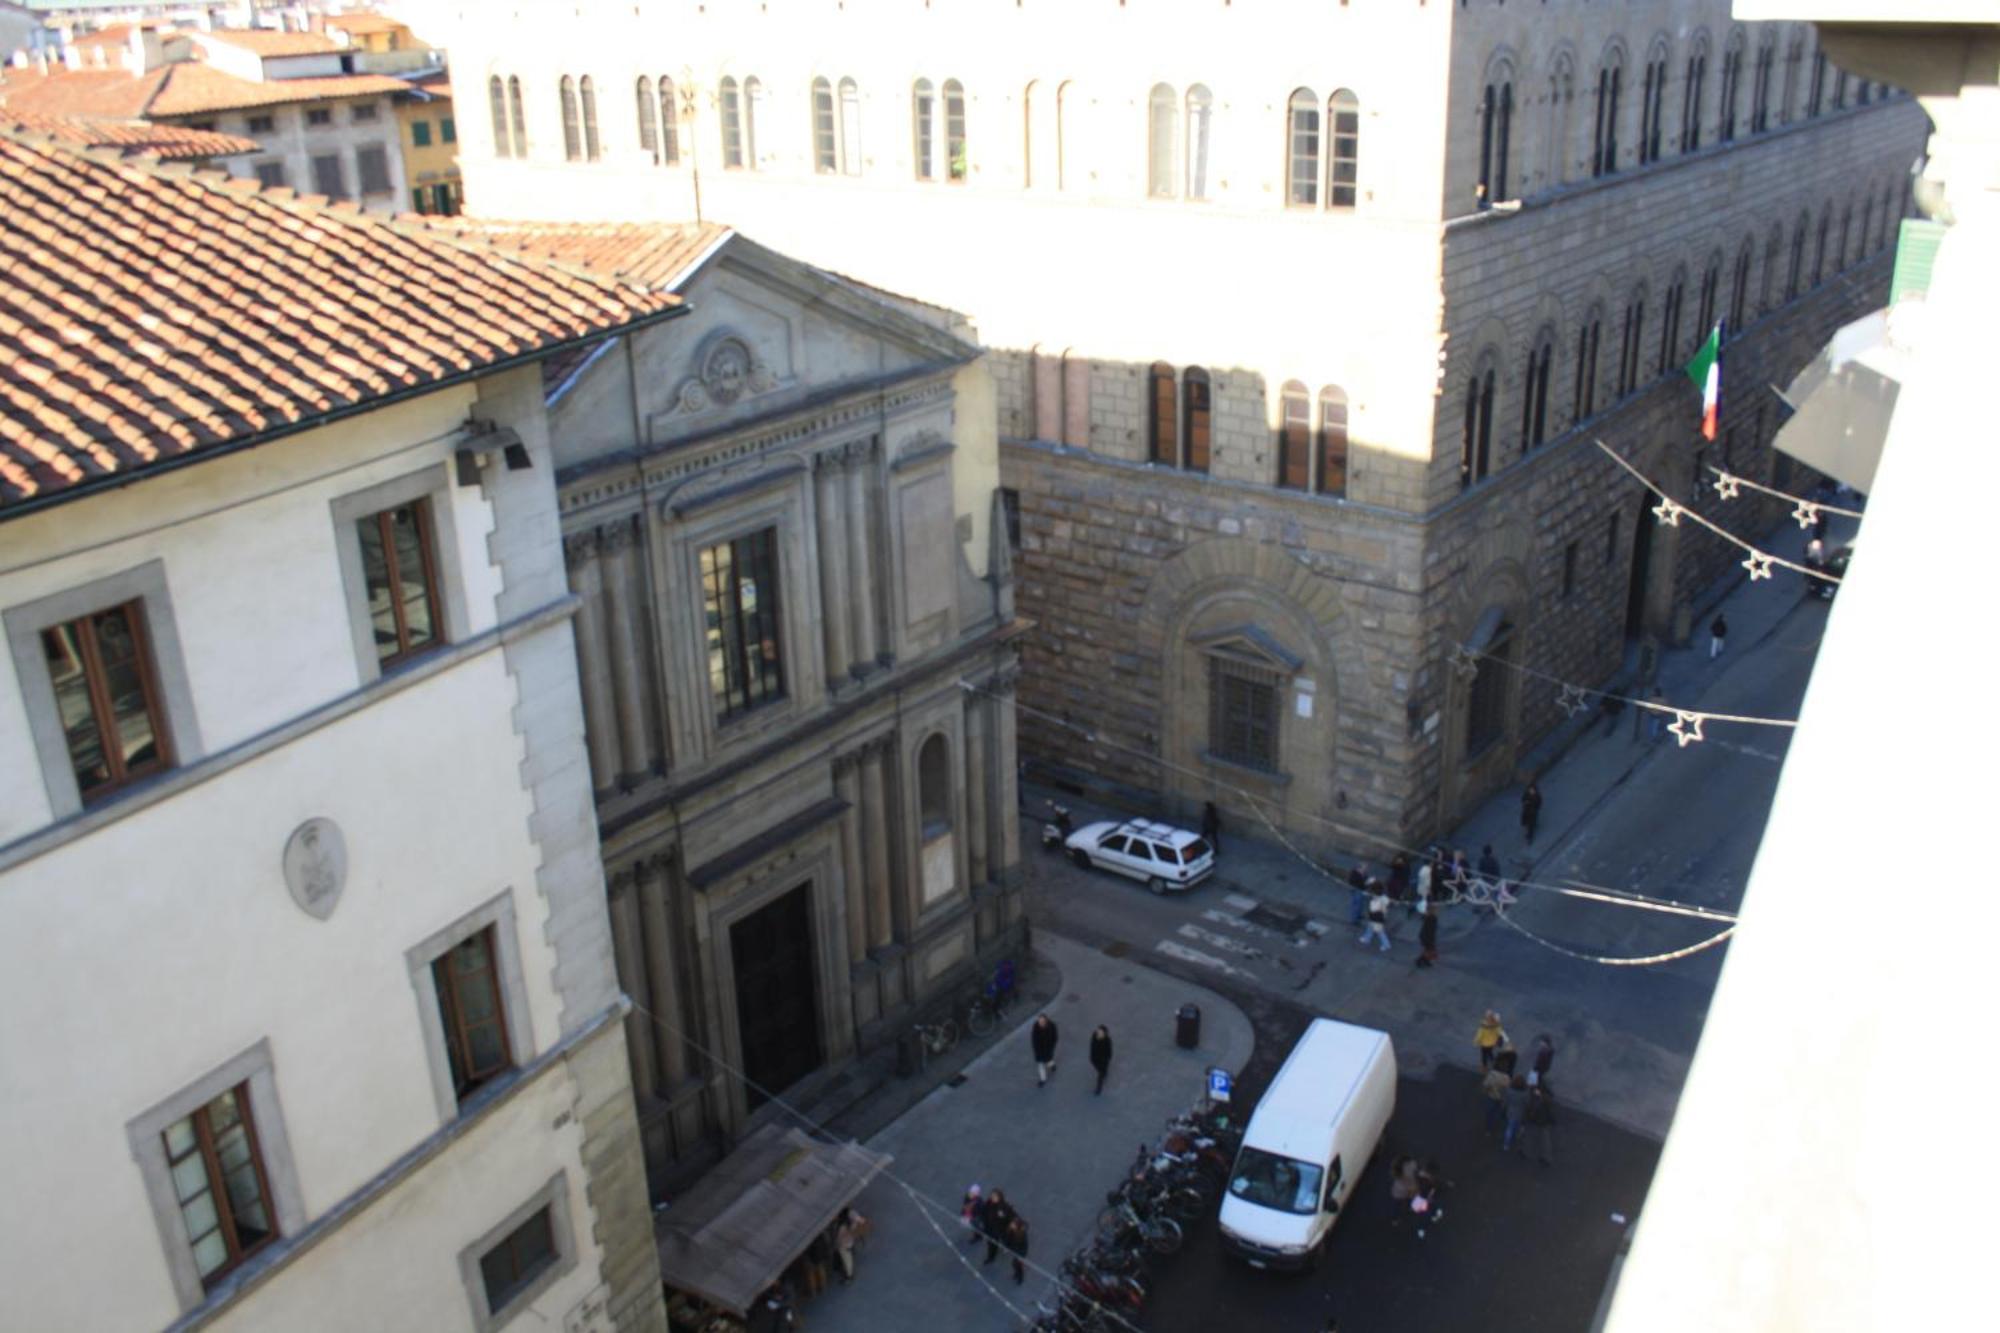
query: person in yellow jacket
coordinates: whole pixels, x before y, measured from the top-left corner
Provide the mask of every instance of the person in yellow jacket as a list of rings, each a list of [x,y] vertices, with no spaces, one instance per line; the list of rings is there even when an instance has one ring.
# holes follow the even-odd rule
[[[1475,1033],[1475,1041],[1482,1069],[1490,1069],[1493,1065],[1496,1052],[1509,1042],[1497,1011],[1488,1009]]]

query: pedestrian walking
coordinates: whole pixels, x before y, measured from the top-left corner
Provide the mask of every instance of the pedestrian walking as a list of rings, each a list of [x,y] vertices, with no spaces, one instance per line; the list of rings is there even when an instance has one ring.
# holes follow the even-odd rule
[[[1391,952],[1391,944],[1386,928],[1387,915],[1390,901],[1380,881],[1370,881],[1366,915],[1367,924],[1357,942],[1365,947],[1372,938],[1379,940],[1379,951],[1385,954]]]
[[[1475,1041],[1482,1069],[1491,1069],[1496,1051],[1508,1041],[1501,1019],[1497,1012],[1489,1009],[1484,1015],[1475,1035]]]
[[[1437,1158],[1427,1158],[1418,1172],[1417,1192],[1410,1205],[1417,1222],[1416,1236],[1420,1239],[1425,1238],[1428,1229],[1443,1220],[1444,1211],[1439,1202],[1440,1192],[1450,1184],[1442,1177],[1442,1169]]]
[[[1528,1079],[1531,1086],[1537,1085],[1550,1073],[1555,1055],[1554,1042],[1548,1033],[1537,1034]]]
[[[1221,817],[1218,809],[1212,800],[1204,803],[1201,821],[1201,836],[1209,843],[1212,850],[1216,853],[1220,852]]]
[[[1710,624],[1710,659],[1715,659],[1722,653],[1727,633],[1727,622],[1723,613],[1719,612]]]
[[[1433,885],[1438,881],[1441,859],[1435,849],[1429,858],[1425,859],[1417,868],[1415,878],[1415,898],[1411,909],[1414,914],[1421,915],[1428,911],[1433,891]]]
[[[1665,714],[1659,707],[1645,708],[1647,736],[1649,741],[1656,742],[1661,739],[1665,729]],[[1664,705],[1664,693],[1657,685],[1650,690],[1648,701],[1656,705]]]
[[[973,1183],[962,1198],[961,1219],[968,1232],[967,1245],[975,1245],[982,1239],[984,1203],[982,1187],[977,1183]]]
[[[1505,1128],[1502,1140],[1502,1151],[1512,1151],[1519,1137],[1524,1117],[1529,1101],[1529,1087],[1525,1077],[1515,1073],[1508,1080],[1502,1099]]]
[[[1001,1190],[997,1188],[988,1193],[981,1216],[981,1231],[987,1243],[987,1250],[984,1262],[990,1265],[997,1257],[1003,1240],[1008,1234],[1018,1215]]]
[[[1420,968],[1428,968],[1434,965],[1438,958],[1437,941],[1439,922],[1436,905],[1432,903],[1426,903],[1423,917],[1419,927],[1418,938],[1422,950],[1414,965]]]
[[[1092,1033],[1089,1046],[1089,1060],[1097,1075],[1094,1093],[1101,1094],[1112,1061],[1113,1044],[1106,1025],[1099,1025]]]
[[[1047,1014],[1043,1013],[1037,1017],[1031,1027],[1031,1047],[1037,1070],[1037,1086],[1044,1086],[1056,1067],[1056,1052],[1059,1036],[1058,1027]]]
[[[1368,897],[1368,887],[1369,879],[1365,862],[1358,862],[1350,871],[1347,878],[1350,888],[1350,925],[1360,925],[1364,919]]]
[[[1502,868],[1491,844],[1484,844],[1477,866],[1478,874],[1497,889],[1502,884]]]
[[[1392,901],[1402,902],[1408,897],[1411,885],[1411,862],[1407,854],[1398,852],[1390,862],[1386,889]]]
[[[1529,1140],[1534,1144],[1537,1161],[1545,1165],[1553,1165],[1553,1131],[1555,1120],[1552,1089],[1544,1080],[1532,1088],[1524,1116]]]
[[[1011,1219],[1004,1236],[1005,1246],[1012,1256],[1012,1272],[1017,1285],[1025,1282],[1025,1260],[1028,1253],[1029,1235],[1027,1221],[1016,1213]]]
[[[868,1220],[849,1206],[845,1206],[836,1218],[834,1245],[841,1272],[842,1284],[852,1282],[855,1270],[854,1248],[867,1232]]]
[[[1520,821],[1527,846],[1532,846],[1537,828],[1543,803],[1543,799],[1537,781],[1531,780],[1523,791],[1520,801]]]
[[[1419,1165],[1414,1157],[1406,1155],[1398,1155],[1392,1163],[1391,1192],[1391,1223],[1395,1223],[1410,1212],[1409,1201],[1415,1197],[1417,1190]]]
[[[1507,1091],[1512,1081],[1511,1076],[1497,1069],[1488,1068],[1481,1081],[1481,1093],[1484,1100],[1484,1134],[1491,1139],[1504,1129],[1506,1110],[1505,1102]]]

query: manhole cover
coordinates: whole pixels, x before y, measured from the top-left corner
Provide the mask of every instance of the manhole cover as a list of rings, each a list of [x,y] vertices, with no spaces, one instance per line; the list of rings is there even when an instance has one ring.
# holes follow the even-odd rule
[[[1279,904],[1260,903],[1257,907],[1246,914],[1246,920],[1259,926],[1289,935],[1306,930],[1307,918],[1302,911]]]

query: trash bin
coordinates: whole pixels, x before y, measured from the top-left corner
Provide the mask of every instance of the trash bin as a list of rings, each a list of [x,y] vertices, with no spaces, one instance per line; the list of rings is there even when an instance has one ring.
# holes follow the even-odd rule
[[[1184,1003],[1177,1012],[1176,1031],[1176,1044],[1183,1049],[1193,1049],[1199,1046],[1201,1014],[1198,1004]]]

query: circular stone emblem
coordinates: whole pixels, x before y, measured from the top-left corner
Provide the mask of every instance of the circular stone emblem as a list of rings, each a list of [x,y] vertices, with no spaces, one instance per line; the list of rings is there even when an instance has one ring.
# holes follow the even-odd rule
[[[288,838],[283,853],[283,871],[290,894],[302,910],[319,920],[326,920],[334,909],[343,889],[347,870],[347,856],[342,832],[331,819],[316,817],[303,822]]]

